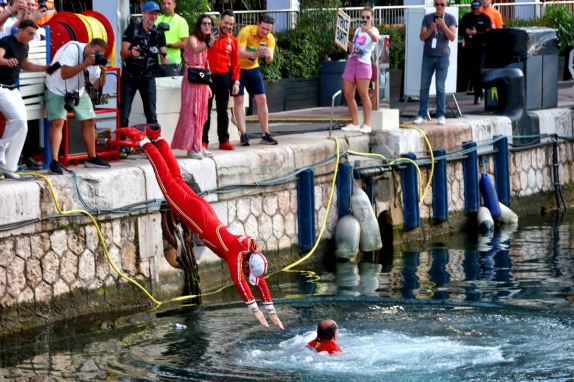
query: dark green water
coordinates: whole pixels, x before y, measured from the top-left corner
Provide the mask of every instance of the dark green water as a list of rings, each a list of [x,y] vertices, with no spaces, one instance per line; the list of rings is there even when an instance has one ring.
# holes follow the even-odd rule
[[[270,381],[574,381],[574,223],[570,216],[559,219],[546,216],[485,238],[459,235],[407,250],[362,257],[357,263],[301,265],[298,271],[279,273],[268,279],[278,312],[286,328],[285,332],[261,327],[242,305],[233,289],[204,300],[206,304],[200,307],[166,306],[157,311],[143,312],[118,317],[66,323],[59,327],[47,328],[34,336],[3,342],[1,352],[0,381]],[[304,345],[313,338],[317,322],[328,317],[335,319],[340,327],[339,345],[345,350],[342,355],[330,356],[306,350]]]

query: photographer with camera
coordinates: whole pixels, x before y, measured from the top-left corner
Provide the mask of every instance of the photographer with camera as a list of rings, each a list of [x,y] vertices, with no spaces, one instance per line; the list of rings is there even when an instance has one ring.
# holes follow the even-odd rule
[[[121,96],[120,105],[120,123],[122,127],[129,126],[129,117],[134,97],[138,90],[140,94],[147,124],[157,124],[156,103],[156,87],[155,76],[159,67],[159,56],[161,56],[161,61],[164,65],[168,63],[166,49],[165,36],[162,29],[154,26],[160,12],[159,4],[149,0],[143,7],[142,22],[132,22],[126,29],[123,35],[121,53],[120,53],[123,63],[120,91]]]
[[[51,68],[56,70],[54,74],[46,77],[46,85],[45,100],[47,111],[47,117],[51,124],[49,135],[51,153],[50,172],[56,174],[63,174],[64,167],[58,162],[59,153],[62,137],[63,127],[69,113],[74,113],[76,119],[81,122],[83,139],[86,145],[88,159],[84,162],[85,167],[98,168],[107,168],[111,166],[96,154],[95,112],[90,98],[86,91],[86,82],[90,82],[97,88],[105,85],[107,59],[105,59],[104,54],[108,47],[106,42],[99,38],[95,38],[88,44],[71,41],[63,45],[56,53],[53,59]]]
[[[426,118],[428,113],[429,91],[433,74],[436,72],[436,113],[439,126],[445,124],[446,104],[446,90],[445,85],[448,72],[450,51],[449,42],[456,40],[457,19],[446,12],[447,0],[435,0],[434,4],[436,12],[425,15],[423,19],[420,35],[420,40],[424,42],[423,57],[421,72],[420,103],[418,115],[412,122],[414,124],[421,124]]]

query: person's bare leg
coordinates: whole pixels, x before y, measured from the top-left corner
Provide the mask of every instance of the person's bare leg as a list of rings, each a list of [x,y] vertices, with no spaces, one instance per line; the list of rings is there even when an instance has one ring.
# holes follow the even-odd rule
[[[357,104],[355,100],[355,91],[356,87],[355,83],[345,79],[343,79],[343,93],[348,106],[349,111],[351,115],[353,125],[358,125],[358,108]]]
[[[238,130],[239,130],[240,134],[245,134],[246,132],[245,111],[243,103],[244,103],[244,95],[234,96],[234,114]]]
[[[51,151],[51,159],[57,161],[62,140],[63,134],[64,119],[56,119],[51,122],[51,127],[49,131],[49,140]]]
[[[357,81],[357,90],[362,103],[364,118],[363,124],[370,126],[371,124],[372,103],[369,94],[369,87],[370,79],[362,79]]]
[[[262,134],[269,133],[269,121],[268,108],[265,94],[259,94],[254,96],[255,100],[257,104],[258,117],[260,124]]]
[[[96,156],[95,141],[96,134],[95,131],[95,119],[88,119],[90,120],[85,120],[81,122],[82,130],[82,136],[86,146],[88,158],[92,158]]]

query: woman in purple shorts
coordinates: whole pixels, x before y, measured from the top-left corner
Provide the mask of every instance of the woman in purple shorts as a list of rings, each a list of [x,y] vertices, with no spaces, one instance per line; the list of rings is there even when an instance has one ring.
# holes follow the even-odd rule
[[[343,76],[343,91],[352,119],[352,124],[343,127],[342,130],[347,131],[360,131],[363,133],[371,133],[370,123],[372,106],[368,92],[372,74],[371,55],[379,38],[379,33],[377,28],[372,25],[374,18],[373,8],[365,7],[361,12],[361,26],[356,29],[352,43],[349,41],[350,54],[347,60]],[[362,102],[364,117],[363,125],[359,127],[358,108],[355,98],[355,91],[357,90]]]

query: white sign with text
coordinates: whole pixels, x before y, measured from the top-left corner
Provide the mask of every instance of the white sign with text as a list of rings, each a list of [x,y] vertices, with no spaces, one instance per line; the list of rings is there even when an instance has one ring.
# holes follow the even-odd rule
[[[345,51],[347,51],[348,47],[349,35],[350,25],[351,21],[350,16],[340,9],[339,8],[337,16],[335,36],[335,42],[339,47]]]

